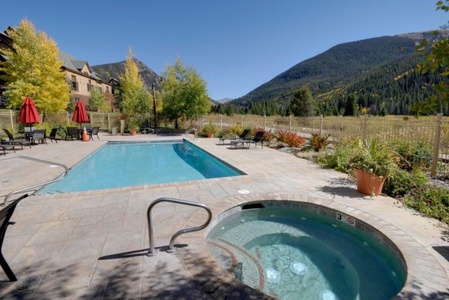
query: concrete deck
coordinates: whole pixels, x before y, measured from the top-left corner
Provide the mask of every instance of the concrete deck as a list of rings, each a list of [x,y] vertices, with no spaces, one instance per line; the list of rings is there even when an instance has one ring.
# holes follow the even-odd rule
[[[8,228],[2,251],[18,279],[18,282],[9,282],[5,274],[0,270],[0,299],[254,299],[262,299],[262,294],[240,284],[216,265],[207,252],[204,231],[180,236],[175,243],[188,245],[171,254],[164,251],[172,234],[183,227],[202,224],[207,216],[202,209],[165,203],[156,206],[154,216],[155,244],[161,251],[154,257],[146,257],[149,246],[146,211],[151,202],[160,197],[171,197],[203,202],[211,208],[214,216],[240,203],[256,200],[290,200],[316,203],[335,209],[369,223],[384,233],[401,249],[408,267],[407,283],[397,299],[449,299],[449,228],[439,222],[419,215],[393,199],[381,196],[373,198],[358,193],[345,174],[322,168],[308,161],[269,148],[229,149],[229,145],[218,145],[218,138],[192,141],[198,146],[245,172],[246,176],[85,192],[30,197],[19,203],[12,219],[16,223]],[[27,148],[17,154],[59,162],[71,167],[109,140],[137,141],[155,139],[153,135],[113,136],[103,133],[101,139],[88,142],[74,141],[61,141]],[[3,197],[12,190],[54,178],[62,170],[30,161],[11,159],[0,161],[0,193]],[[238,190],[249,190],[250,194],[242,195]],[[119,171],[111,176],[121,176]]]

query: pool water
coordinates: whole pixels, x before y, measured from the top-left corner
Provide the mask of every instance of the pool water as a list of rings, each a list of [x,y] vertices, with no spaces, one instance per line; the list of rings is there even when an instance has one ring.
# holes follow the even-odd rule
[[[371,299],[375,300],[390,299],[401,290],[405,282],[406,272],[404,267],[395,256],[376,240],[360,230],[331,218],[307,211],[296,209],[268,208],[270,209],[253,209],[234,214],[219,222],[209,233],[207,239],[209,252],[222,267],[244,283],[267,294],[283,299]]]
[[[179,141],[175,142],[116,143],[108,143],[71,169],[65,179],[50,185],[38,193],[42,194],[85,191],[154,184],[185,181],[243,175],[243,173],[215,158],[194,145],[186,141]]]

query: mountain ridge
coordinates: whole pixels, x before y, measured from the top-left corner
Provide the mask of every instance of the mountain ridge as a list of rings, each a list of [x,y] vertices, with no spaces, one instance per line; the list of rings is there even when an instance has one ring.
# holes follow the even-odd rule
[[[113,63],[91,66],[91,67],[98,75],[101,80],[108,82],[112,78],[118,80],[125,71],[125,67],[126,61],[119,62]],[[139,75],[148,91],[152,91],[154,86],[155,90],[160,90],[160,84],[163,78],[154,72],[154,71],[139,60],[133,57],[133,59],[138,68]]]
[[[248,102],[260,102],[282,97],[284,93],[291,93],[294,89],[298,89],[307,84],[313,93],[322,93],[346,83],[374,66],[388,61],[414,52],[415,44],[414,40],[406,37],[393,36],[385,36],[357,41],[339,44],[330,48],[326,51],[299,63],[288,69],[245,95],[234,100],[233,103],[238,104],[244,104]]]
[[[300,62],[244,95],[231,101],[228,97],[217,101],[210,99],[215,105],[231,105],[243,107],[252,107],[255,103],[276,102],[286,107],[291,99],[295,90],[306,87],[310,90],[318,102],[335,106],[332,113],[338,113],[345,101],[344,97],[349,93],[359,94],[363,98],[359,102],[360,106],[368,105],[377,110],[386,94],[399,98],[402,102],[406,97],[409,106],[424,100],[431,93],[426,90],[423,94],[419,90],[423,84],[429,86],[439,78],[431,77],[410,78],[417,64],[422,58],[416,53],[415,48],[418,42],[425,38],[432,38],[432,31],[399,34],[392,36],[377,37],[338,44],[315,56]],[[92,67],[103,80],[107,81],[112,77],[118,79],[125,69],[124,62],[100,65]],[[153,86],[160,90],[161,77],[140,61],[135,59],[139,69],[139,73],[149,91]],[[387,102],[390,112],[399,110]],[[410,111],[408,106],[400,111]]]

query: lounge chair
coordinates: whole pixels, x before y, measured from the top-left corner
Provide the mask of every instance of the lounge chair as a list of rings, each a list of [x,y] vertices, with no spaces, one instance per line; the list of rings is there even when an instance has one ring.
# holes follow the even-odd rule
[[[56,127],[52,128],[52,129],[48,137],[53,144],[53,140],[54,141],[57,143],[58,138],[57,137],[58,128]]]
[[[256,148],[257,146],[257,144],[260,143],[263,149],[263,137],[265,133],[265,131],[258,131],[254,137],[254,138],[249,141],[248,144],[248,148],[249,148],[251,143],[254,143]]]
[[[250,130],[251,129],[245,129],[239,137],[223,137],[219,139],[219,144],[224,144],[226,140],[234,141],[238,139],[244,140],[247,139],[247,135],[249,134]]]
[[[33,145],[42,144],[47,144],[46,139],[46,130],[44,129],[38,129],[34,130],[31,137],[31,141]]]
[[[261,143],[263,149],[263,141],[262,139],[265,132],[266,131],[258,131],[252,139],[238,139],[231,141],[231,147],[236,148],[245,148],[245,144],[247,144],[247,148],[250,148],[251,143],[254,143],[256,147],[258,143]]]
[[[11,268],[9,266],[1,251],[6,232],[7,229],[10,224],[10,220],[18,203],[29,195],[24,195],[19,198],[11,202],[6,206],[0,210],[0,264],[7,276],[10,281],[17,281],[17,279]]]
[[[7,141],[2,140],[2,144],[6,144],[19,145],[23,148],[23,146],[27,146],[29,145],[31,149],[31,145],[32,145],[31,141],[22,136],[20,137],[14,137],[12,133],[7,129],[3,128],[4,131],[7,135],[9,140]]]
[[[8,129],[4,128],[3,129],[6,134],[7,134],[9,141],[22,141],[26,140],[25,136],[14,137],[14,136]]]
[[[93,136],[96,135],[98,140],[99,138],[99,136],[98,135],[100,127],[93,127],[92,129],[88,131],[89,139],[92,140],[93,140]]]
[[[13,150],[15,154],[15,150],[16,150],[14,145],[12,144],[6,144],[0,143],[0,150],[3,150],[3,154],[6,155],[6,150]]]

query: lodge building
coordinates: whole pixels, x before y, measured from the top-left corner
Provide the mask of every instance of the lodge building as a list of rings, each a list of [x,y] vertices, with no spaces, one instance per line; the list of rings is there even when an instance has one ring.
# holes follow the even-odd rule
[[[71,89],[71,97],[70,102],[75,103],[81,100],[88,111],[90,94],[93,88],[96,87],[100,88],[103,92],[106,100],[110,107],[110,111],[113,111],[114,107],[113,83],[103,82],[85,60],[77,60],[72,56],[59,50],[59,58],[63,63],[61,68],[65,73],[65,78]],[[0,61],[6,61],[7,58],[2,51],[7,48],[13,49],[13,40],[7,35],[5,30],[4,32],[0,32]],[[6,82],[0,79],[0,108],[6,107],[8,103],[7,98],[2,94],[8,87]],[[12,29],[10,26],[8,30]]]

